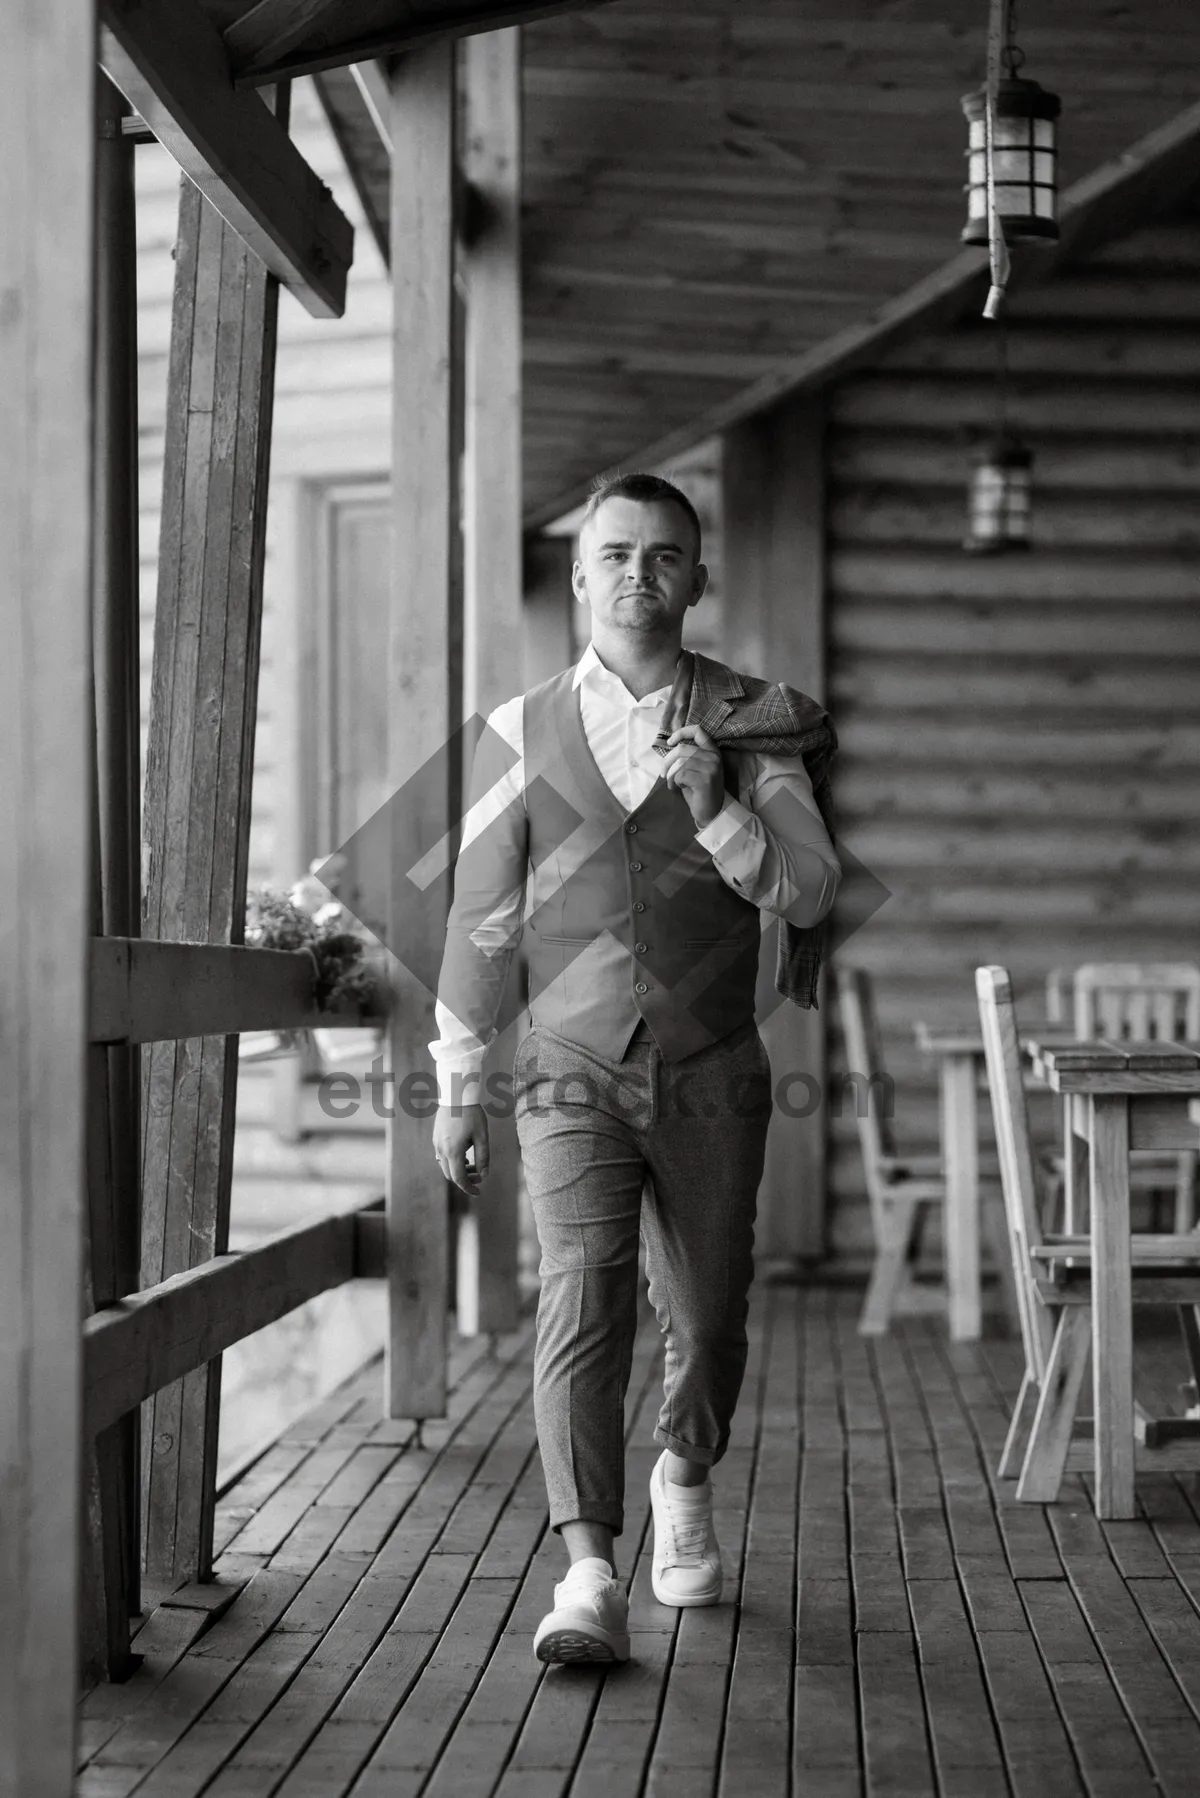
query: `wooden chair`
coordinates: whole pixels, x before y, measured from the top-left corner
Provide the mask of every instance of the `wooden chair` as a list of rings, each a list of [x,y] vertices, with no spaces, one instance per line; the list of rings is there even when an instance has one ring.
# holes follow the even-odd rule
[[[1120,1041],[1200,1041],[1200,966],[1187,962],[1155,964],[1125,963],[1088,963],[1071,972],[1055,968],[1047,977],[1047,1017],[1051,1022],[1071,1023],[1078,1038]],[[1182,1233],[1196,1227],[1196,1187],[1198,1156],[1194,1150],[1168,1154],[1140,1150],[1131,1157],[1131,1187],[1136,1193],[1174,1189],[1174,1233]],[[1072,1145],[1068,1131],[1064,1139],[1068,1154]]]
[[[1035,1177],[1018,1030],[1010,978],[1003,967],[981,967],[975,974],[1013,1269],[1016,1281],[1026,1368],[998,1471],[1005,1478],[1019,1471],[1017,1498],[1050,1503],[1057,1497],[1072,1441],[1079,1396],[1091,1346],[1090,1237],[1078,1235],[1051,1235],[1043,1231]],[[1200,1297],[1200,1237],[1188,1238],[1174,1264],[1163,1262],[1163,1237],[1133,1237],[1134,1304],[1176,1305],[1194,1375],[1200,1378],[1200,1335],[1195,1301]],[[1154,1441],[1154,1420],[1142,1420],[1147,1441]]]
[[[869,1202],[875,1249],[872,1271],[858,1326],[861,1335],[885,1334],[895,1314],[930,1308],[914,1288],[910,1270],[919,1244],[921,1222],[929,1205],[944,1206],[947,1192],[939,1153],[901,1154],[896,1151],[889,1118],[873,1100],[874,1092],[891,1090],[883,1060],[870,977],[862,970],[840,966],[836,972],[839,1006],[849,1070],[867,1079],[866,1101],[855,1106],[857,1131]],[[1002,1269],[1007,1272],[1002,1243],[997,1245]]]

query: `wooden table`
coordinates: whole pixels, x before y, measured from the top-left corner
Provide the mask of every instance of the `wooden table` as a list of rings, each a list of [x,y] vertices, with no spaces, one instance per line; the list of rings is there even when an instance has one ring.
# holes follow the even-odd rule
[[[951,1340],[978,1340],[982,1327],[981,1267],[981,1214],[979,1160],[979,1088],[985,1069],[984,1044],[978,1027],[935,1028],[920,1020],[914,1026],[918,1046],[938,1062],[940,1093],[940,1146],[946,1189],[944,1233]],[[1036,1033],[1038,1042],[1074,1041],[1072,1034],[1043,1027]],[[1003,1279],[1008,1267],[1006,1256],[1001,1271]]]
[[[1200,1045],[1053,1042],[1045,1035],[1029,1044],[1035,1070],[1054,1092],[1067,1097],[1069,1128],[1087,1147],[1090,1194],[1090,1221],[1079,1219],[1091,1236],[1095,1499],[1099,1518],[1133,1518],[1135,1457],[1129,1156],[1136,1149],[1173,1150],[1200,1147]]]

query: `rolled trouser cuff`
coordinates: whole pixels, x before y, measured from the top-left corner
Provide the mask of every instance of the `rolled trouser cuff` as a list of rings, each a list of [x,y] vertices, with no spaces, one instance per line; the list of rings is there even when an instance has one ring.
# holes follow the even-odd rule
[[[708,1466],[716,1464],[726,1452],[727,1441],[714,1448],[692,1444],[656,1425],[653,1435],[654,1442],[681,1458]]]

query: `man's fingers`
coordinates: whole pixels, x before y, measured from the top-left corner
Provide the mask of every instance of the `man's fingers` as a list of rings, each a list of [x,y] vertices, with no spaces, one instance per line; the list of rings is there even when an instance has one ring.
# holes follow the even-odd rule
[[[488,1124],[486,1113],[477,1105],[462,1111],[449,1106],[440,1106],[433,1132],[433,1148],[438,1167],[445,1178],[466,1194],[473,1195],[478,1191],[488,1165]]]
[[[664,757],[664,780],[669,787],[677,785],[680,776],[684,770],[690,768],[700,780],[710,778],[720,764],[705,762],[706,746],[688,740],[679,744]],[[716,755],[710,749],[707,754]]]
[[[490,1162],[490,1146],[486,1116],[482,1116],[477,1124],[473,1138],[474,1160],[474,1170],[477,1178],[481,1178],[487,1174]]]
[[[475,1173],[468,1165],[466,1158],[466,1147],[452,1151],[449,1164],[449,1177],[460,1190],[469,1195],[477,1189],[479,1182]]]

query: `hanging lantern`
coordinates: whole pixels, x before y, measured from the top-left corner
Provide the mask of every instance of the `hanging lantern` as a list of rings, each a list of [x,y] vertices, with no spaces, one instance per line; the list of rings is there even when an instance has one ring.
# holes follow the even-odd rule
[[[1006,241],[1058,239],[1056,210],[1056,122],[1061,100],[1034,81],[1014,77],[1001,80],[998,85],[993,132],[995,210]],[[962,106],[969,123],[968,172],[968,220],[961,234],[964,244],[988,244],[987,157],[987,92],[983,89],[963,97]]]
[[[1006,242],[1057,239],[1056,124],[1061,108],[1059,97],[1019,74],[1025,56],[1015,42],[1015,0],[992,0],[988,50],[988,79],[983,88],[964,97],[961,103],[969,125],[968,166],[968,219],[961,235],[966,244],[984,245],[989,243],[989,147],[991,155],[991,188],[993,213]]]
[[[997,438],[983,451],[972,472],[969,491],[969,532],[963,547],[971,553],[991,553],[1029,547],[1030,541],[1033,457],[1029,449],[1012,438],[1005,436]]]

